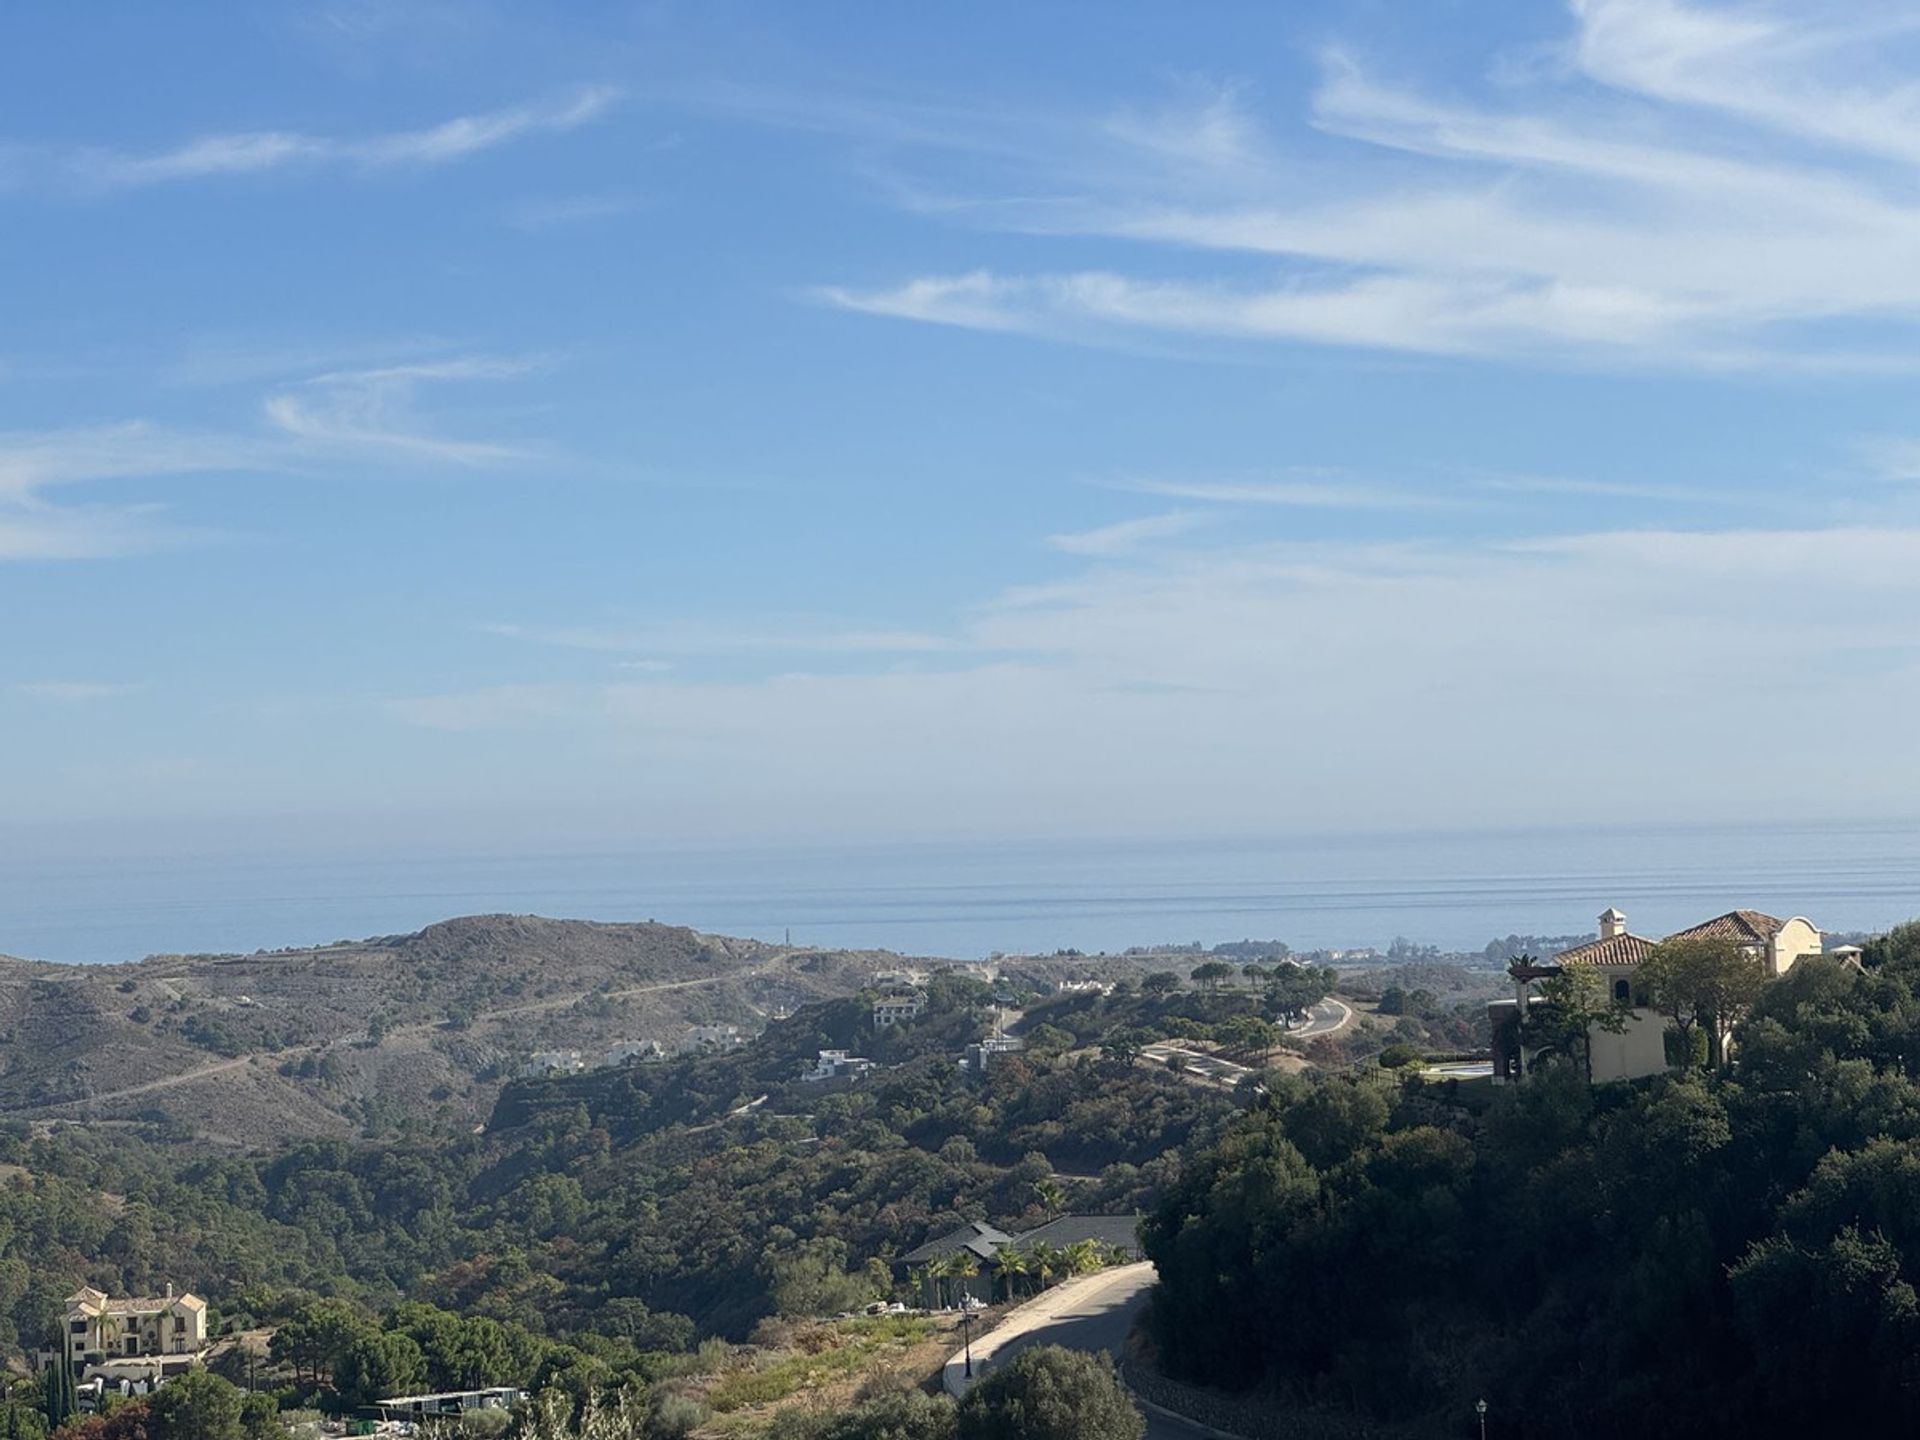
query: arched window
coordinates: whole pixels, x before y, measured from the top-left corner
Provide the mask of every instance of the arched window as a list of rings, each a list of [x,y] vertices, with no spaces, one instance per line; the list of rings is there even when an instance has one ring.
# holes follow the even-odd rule
[[[1623,977],[1615,981],[1613,987],[1613,998],[1617,1003],[1626,1004],[1631,1002],[1631,990],[1629,981]]]

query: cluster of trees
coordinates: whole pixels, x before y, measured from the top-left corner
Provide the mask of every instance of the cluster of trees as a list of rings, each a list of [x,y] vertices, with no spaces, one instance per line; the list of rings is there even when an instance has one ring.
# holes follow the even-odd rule
[[[1092,1239],[1084,1239],[1059,1248],[1042,1241],[1026,1246],[1006,1246],[995,1254],[995,1278],[1004,1298],[1013,1299],[1037,1294],[1059,1281],[1086,1275],[1133,1258],[1131,1253],[1119,1248],[1109,1248]],[[915,1294],[930,1293],[941,1303],[957,1302],[965,1283],[981,1274],[979,1259],[970,1251],[961,1249],[910,1272],[909,1285]],[[961,1282],[949,1290],[945,1281]]]
[[[466,1390],[527,1381],[539,1374],[556,1351],[554,1343],[519,1324],[478,1316],[463,1316],[423,1302],[400,1302],[378,1320],[356,1305],[338,1298],[318,1298],[296,1305],[276,1326],[270,1344],[271,1359],[292,1371],[296,1385],[310,1392],[330,1386],[339,1406],[354,1408],[391,1395],[424,1390]]]
[[[1866,971],[1814,957],[1773,983],[1729,991],[1712,955],[1673,956],[1671,964],[1712,992],[1703,1024],[1733,1031],[1701,1066],[1631,1084],[1590,1087],[1574,1055],[1493,1096],[1376,1075],[1280,1085],[1192,1166],[1142,1229],[1162,1279],[1150,1320],[1164,1364],[1181,1378],[1355,1410],[1419,1433],[1453,1434],[1483,1395],[1508,1433],[1590,1437],[1658,1431],[1706,1437],[1762,1433],[1909,1432],[1920,1419],[1920,1089],[1920,926],[1906,926],[1868,948]]]
[[[85,1281],[117,1293],[150,1293],[173,1281],[215,1299],[231,1321],[286,1325],[283,1358],[302,1383],[348,1397],[481,1375],[524,1384],[547,1368],[606,1383],[646,1374],[704,1334],[744,1339],[767,1313],[838,1309],[880,1291],[869,1265],[976,1218],[1016,1229],[1039,1224],[1065,1205],[1111,1212],[1139,1209],[1177,1172],[1181,1150],[1211,1144],[1236,1112],[1236,1101],[1153,1070],[1129,1070],[1046,1052],[1004,1058],[983,1076],[960,1071],[945,1040],[855,1088],[828,1091],[795,1083],[803,1059],[868,1022],[855,1004],[804,1010],[746,1052],[514,1086],[486,1134],[409,1135],[379,1142],[300,1141],[263,1155],[222,1154],[75,1127],[0,1126],[0,1162],[20,1168],[0,1186],[0,1343],[39,1346],[65,1295]],[[935,981],[933,1027],[974,1013],[972,985]],[[441,1322],[424,1329],[403,1296],[463,1317],[457,1344]],[[1094,1176],[1047,1202],[1039,1189],[1058,1169]],[[739,1115],[742,1103],[765,1093],[768,1103]]]
[[[20,1401],[11,1399],[0,1411],[0,1425],[10,1440],[220,1440],[287,1440],[279,1406],[272,1395],[246,1392],[217,1375],[196,1369],[173,1379],[148,1396],[111,1402],[98,1413],[83,1415],[78,1411],[71,1374],[62,1367],[50,1367],[43,1378],[43,1411],[37,1416]]]

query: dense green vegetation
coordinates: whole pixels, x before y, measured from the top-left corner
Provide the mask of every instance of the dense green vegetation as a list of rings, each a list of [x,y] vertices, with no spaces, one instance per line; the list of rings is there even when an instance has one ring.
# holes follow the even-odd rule
[[[299,1398],[346,1404],[419,1386],[554,1382],[578,1392],[627,1380],[652,1385],[704,1335],[744,1340],[768,1314],[834,1313],[891,1290],[886,1258],[974,1218],[1025,1229],[1064,1207],[1125,1212],[1144,1205],[1177,1174],[1181,1151],[1212,1142],[1237,1110],[1235,1099],[1088,1054],[1008,1057],[983,1076],[960,1070],[956,1055],[990,1023],[984,986],[937,976],[923,1021],[874,1034],[863,1000],[808,1007],[741,1052],[511,1085],[486,1133],[408,1135],[377,1142],[299,1142],[255,1156],[76,1126],[1,1129],[0,1278],[0,1338],[25,1349],[41,1342],[62,1298],[85,1281],[117,1294],[151,1292],[171,1282],[210,1297],[225,1322],[278,1325],[274,1353]],[[853,1084],[805,1085],[796,1078],[820,1047],[855,1048],[897,1066]]]
[[[1505,1433],[1586,1437],[1627,1434],[1910,1433],[1920,1415],[1920,1082],[1920,926],[1906,926],[1869,947],[1865,974],[1828,960],[1807,960],[1753,997],[1723,1066],[1590,1089],[1575,1062],[1547,1066],[1526,1085],[1494,1093],[1373,1076],[1281,1085],[1193,1165],[1144,1227],[1145,1245],[1162,1272],[1152,1329],[1167,1369],[1186,1379],[1348,1408],[1435,1434],[1452,1434],[1484,1394]]]

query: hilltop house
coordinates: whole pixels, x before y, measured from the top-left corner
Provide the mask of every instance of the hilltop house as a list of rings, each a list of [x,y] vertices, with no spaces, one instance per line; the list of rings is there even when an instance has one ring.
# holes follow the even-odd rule
[[[1529,992],[1532,981],[1575,967],[1589,968],[1596,977],[1603,996],[1627,1010],[1625,1026],[1617,1032],[1594,1027],[1587,1036],[1592,1079],[1597,1082],[1639,1078],[1667,1069],[1665,1046],[1666,1023],[1639,982],[1639,968],[1660,942],[1628,932],[1624,913],[1612,906],[1599,916],[1599,938],[1554,955],[1550,961],[1515,974],[1515,998],[1491,1003],[1495,1079],[1519,1079],[1531,1061],[1518,1042],[1518,1018],[1525,1007],[1542,1002]],[[1822,933],[1804,917],[1781,920],[1754,910],[1733,911],[1671,934],[1667,939],[1731,939],[1773,978],[1785,973],[1803,956],[1822,953]]]
[[[164,1297],[115,1299],[88,1286],[67,1299],[62,1324],[62,1351],[68,1367],[85,1378],[99,1371],[113,1379],[155,1380],[189,1369],[207,1345],[206,1302],[191,1294],[176,1294],[170,1285]]]

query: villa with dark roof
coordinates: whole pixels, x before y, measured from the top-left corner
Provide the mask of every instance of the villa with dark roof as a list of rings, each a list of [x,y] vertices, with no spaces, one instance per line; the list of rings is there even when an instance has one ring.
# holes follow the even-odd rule
[[[974,1275],[949,1277],[942,1282],[923,1281],[923,1303],[937,1304],[941,1293],[967,1296],[981,1303],[992,1303],[1000,1287],[998,1272],[1003,1250],[1029,1251],[1036,1246],[1046,1246],[1058,1251],[1090,1244],[1109,1257],[1138,1255],[1138,1215],[1066,1215],[1020,1234],[1010,1234],[984,1222],[973,1222],[895,1258],[895,1266],[909,1273],[940,1264],[965,1251],[974,1256]]]
[[[1599,938],[1562,952],[1515,980],[1515,999],[1495,1002],[1488,1008],[1493,1027],[1496,1078],[1517,1079],[1529,1061],[1516,1041],[1517,1020],[1524,1006],[1539,1001],[1528,992],[1532,981],[1575,967],[1592,970],[1604,996],[1628,1011],[1625,1027],[1617,1032],[1594,1028],[1588,1038],[1591,1077],[1596,1082],[1639,1078],[1666,1070],[1665,1021],[1639,983],[1639,968],[1660,942],[1628,932],[1625,914],[1612,906],[1599,917]],[[1771,977],[1783,975],[1803,956],[1822,953],[1822,932],[1803,916],[1784,920],[1742,908],[1676,932],[1666,939],[1731,939]]]

